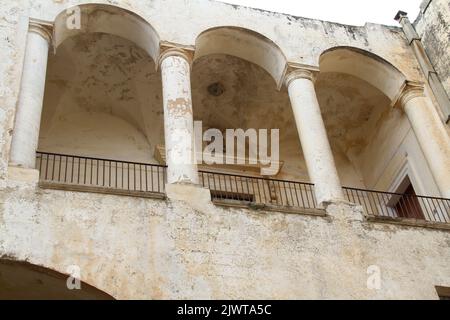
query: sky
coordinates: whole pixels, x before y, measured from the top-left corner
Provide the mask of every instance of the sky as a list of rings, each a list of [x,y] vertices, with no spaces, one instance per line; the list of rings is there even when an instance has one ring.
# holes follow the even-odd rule
[[[407,12],[411,21],[414,21],[419,13],[422,0],[220,0],[223,2],[251,7],[275,12],[286,13],[292,15],[353,25],[363,25],[368,22],[390,25],[398,25],[394,19],[396,13],[400,10]]]

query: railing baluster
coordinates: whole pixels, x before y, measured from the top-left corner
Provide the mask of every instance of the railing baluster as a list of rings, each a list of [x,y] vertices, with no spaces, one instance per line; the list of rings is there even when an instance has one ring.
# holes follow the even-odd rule
[[[59,162],[58,175],[58,181],[61,181],[61,169],[62,161],[62,157],[60,154],[59,158]]]
[[[148,175],[147,171],[148,167],[147,165],[144,166],[145,170],[145,191],[148,191],[148,178],[147,174]],[[158,193],[159,191],[159,184],[158,186]]]
[[[279,198],[280,190],[280,186],[279,181],[273,181],[274,190],[276,203],[278,205],[282,205],[282,203],[280,203],[280,196]]]
[[[134,191],[136,191],[136,167],[134,163],[133,166],[133,179],[134,187]]]
[[[237,178],[236,176],[232,177],[234,178],[234,180],[236,191],[236,200],[242,200],[242,196],[240,195],[237,183]]]
[[[39,178],[43,177],[42,176],[42,154],[37,154],[37,158],[39,162],[39,166],[36,167],[39,167]]]
[[[311,208],[310,197],[311,196],[312,200],[312,201],[314,205],[314,195],[312,195],[312,197],[310,194],[310,188],[307,188],[305,185],[305,190],[307,202],[308,206],[306,207]]]
[[[45,176],[45,180],[49,179],[47,178],[48,172],[48,163],[49,155],[46,155],[46,165]]]
[[[87,169],[87,158],[83,159],[85,160],[84,173],[84,184],[86,184]]]
[[[261,194],[260,181],[257,177],[255,180],[257,185],[259,198],[259,202],[257,203],[263,203],[263,200]]]
[[[372,213],[372,215],[377,216],[375,215],[385,216],[389,216],[389,212],[388,214],[387,209],[385,206],[383,202],[383,199],[380,200],[380,195],[379,193],[375,193],[377,199],[375,202],[375,209]],[[377,206],[376,204],[382,204]],[[386,210],[386,215],[384,211],[384,210]],[[381,209],[381,213],[379,212]],[[368,214],[370,214],[369,212]]]
[[[78,158],[78,166],[77,179],[77,183],[80,184],[80,172],[81,162],[81,158]]]
[[[439,218],[439,222],[441,222],[445,223],[446,221],[442,205],[442,203],[444,202],[435,200],[436,204],[436,214]]]
[[[160,168],[157,168],[157,179],[156,179],[157,181],[158,191],[160,191],[160,180],[161,172]],[[153,167],[151,171],[152,172],[151,175],[151,179],[152,189],[154,184],[153,177]],[[162,173],[163,177],[162,183],[163,187],[165,185],[164,176],[164,169]]]

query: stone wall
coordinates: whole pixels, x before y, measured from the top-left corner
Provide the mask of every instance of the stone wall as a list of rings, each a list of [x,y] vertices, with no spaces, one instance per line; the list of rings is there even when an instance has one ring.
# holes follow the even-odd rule
[[[0,255],[42,266],[64,273],[70,265],[80,265],[82,280],[117,298],[158,299],[179,298],[204,299],[320,299],[344,298],[359,299],[436,299],[435,285],[450,286],[450,275],[448,271],[450,233],[446,231],[392,225],[363,221],[359,209],[344,204],[329,206],[328,217],[317,217],[298,214],[288,214],[217,207],[209,203],[198,201],[168,201],[40,189],[12,186],[1,193],[0,224]],[[381,290],[367,289],[368,266],[378,266],[381,272]]]
[[[426,51],[441,80],[448,95],[450,96],[450,62],[449,58],[450,46],[450,3],[446,0],[425,0],[422,5],[422,10],[415,23],[416,30],[421,38]]]

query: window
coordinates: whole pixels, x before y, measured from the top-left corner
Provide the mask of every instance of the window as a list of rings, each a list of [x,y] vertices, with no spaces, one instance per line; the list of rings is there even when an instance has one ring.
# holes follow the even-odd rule
[[[254,195],[250,194],[234,192],[230,192],[217,190],[211,190],[211,195],[213,200],[234,200],[248,202],[253,202],[256,200],[255,199]]]

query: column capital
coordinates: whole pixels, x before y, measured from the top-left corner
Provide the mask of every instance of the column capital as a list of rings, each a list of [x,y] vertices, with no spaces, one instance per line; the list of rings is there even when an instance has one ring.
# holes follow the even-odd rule
[[[285,75],[284,80],[285,85],[288,87],[291,82],[298,79],[306,79],[315,82],[316,79],[319,72],[319,69],[311,66],[306,66],[294,64],[289,64],[286,71]]]
[[[406,81],[400,90],[398,96],[395,100],[393,104],[394,107],[404,108],[407,103],[411,100],[418,97],[424,97],[425,95],[425,91],[424,84],[419,82]]]
[[[53,25],[50,23],[35,19],[30,19],[29,24],[29,30],[27,31],[31,32],[36,33],[40,35],[45,39],[46,39],[50,45],[53,37]]]
[[[161,44],[160,49],[160,54],[158,60],[158,68],[164,60],[165,59],[172,56],[177,56],[182,58],[186,60],[189,64],[190,65],[192,65],[194,58],[194,48],[189,46],[185,46],[173,43],[165,42]]]

